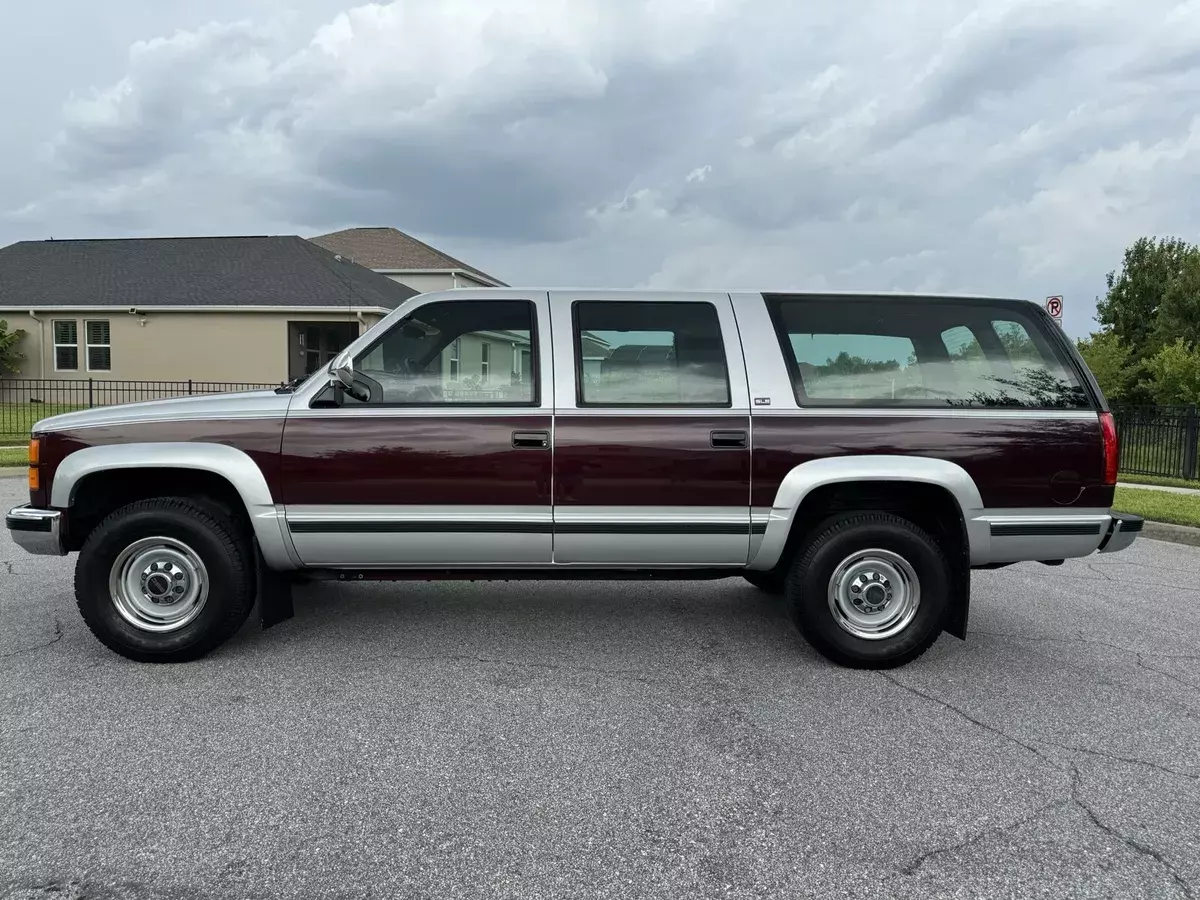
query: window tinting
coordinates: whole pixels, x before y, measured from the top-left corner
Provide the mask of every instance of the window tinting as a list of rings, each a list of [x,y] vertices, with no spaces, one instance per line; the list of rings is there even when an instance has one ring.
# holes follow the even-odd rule
[[[703,302],[580,302],[575,304],[575,337],[578,362],[579,400],[582,405],[611,406],[719,407],[730,405],[730,392],[723,344],[716,309],[712,304]]]
[[[533,405],[538,401],[534,307],[527,300],[457,301],[430,303],[394,325],[387,333],[355,360],[356,375],[370,389],[370,404],[405,405],[467,404],[472,405]]]
[[[1045,409],[1090,407],[1089,399],[1074,371],[1025,305],[1014,301],[968,303],[938,299],[803,298],[771,297],[769,301],[777,332],[791,368],[797,400],[801,405],[836,405]]]

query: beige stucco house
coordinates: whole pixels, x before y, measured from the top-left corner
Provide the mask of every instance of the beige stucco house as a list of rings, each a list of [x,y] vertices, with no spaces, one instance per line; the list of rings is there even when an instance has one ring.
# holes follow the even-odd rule
[[[315,370],[370,325],[418,291],[297,236],[48,241],[26,241],[0,249],[0,318],[26,333],[17,348],[26,357],[16,377],[28,379],[97,379],[127,381],[180,381],[275,384]]]

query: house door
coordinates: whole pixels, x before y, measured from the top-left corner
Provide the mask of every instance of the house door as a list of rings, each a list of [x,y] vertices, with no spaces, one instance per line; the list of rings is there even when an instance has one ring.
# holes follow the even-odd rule
[[[282,497],[294,547],[306,566],[378,568],[486,568],[548,564],[552,559],[551,460],[553,393],[548,350],[539,343],[539,335],[549,335],[549,315],[545,293],[489,292],[489,299],[411,300],[403,317],[371,343],[355,350],[356,383],[367,399],[357,400],[327,386],[294,402],[285,425],[282,449]],[[518,374],[511,356],[527,349],[526,366]]]
[[[745,366],[728,295],[698,301],[695,295],[661,295],[653,300],[626,301],[596,293],[558,294],[551,295],[554,326],[557,402],[555,411],[554,562],[571,565],[626,566],[657,564],[704,567],[746,564],[753,529],[750,512],[750,418]]]
[[[321,368],[346,347],[358,336],[358,324],[354,322],[302,322],[292,321],[288,323],[289,329],[289,380],[311,374]]]

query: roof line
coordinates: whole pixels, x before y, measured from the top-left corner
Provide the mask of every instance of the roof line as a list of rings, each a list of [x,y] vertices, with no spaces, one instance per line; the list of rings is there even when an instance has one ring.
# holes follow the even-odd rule
[[[187,235],[124,237],[114,238],[110,237],[76,238],[57,238],[29,239],[15,243],[71,243],[86,242],[90,243],[111,242],[115,243],[119,242],[185,240],[193,241],[204,240],[232,240],[281,238],[298,237],[298,235],[267,235],[240,234],[236,235],[207,235],[191,236]]]

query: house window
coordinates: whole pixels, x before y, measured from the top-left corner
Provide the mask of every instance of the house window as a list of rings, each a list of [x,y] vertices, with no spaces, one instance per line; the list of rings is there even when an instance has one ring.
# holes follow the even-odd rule
[[[52,329],[54,345],[54,366],[56,371],[76,371],[79,367],[77,321],[74,320],[53,320]]]
[[[449,361],[449,381],[454,382],[459,381],[460,377],[461,343],[461,338],[453,340]]]
[[[87,371],[101,371],[106,372],[111,370],[111,354],[110,325],[108,320],[85,320],[85,327],[87,362]]]
[[[486,384],[489,379],[490,368],[491,346],[489,342],[481,342],[481,383]]]

